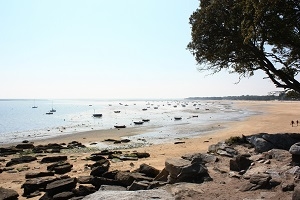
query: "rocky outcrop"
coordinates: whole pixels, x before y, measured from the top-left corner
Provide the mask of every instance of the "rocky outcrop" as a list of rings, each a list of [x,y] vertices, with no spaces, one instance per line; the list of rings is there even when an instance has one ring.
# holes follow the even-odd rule
[[[300,135],[295,133],[283,133],[273,134],[262,133],[258,134],[252,135],[246,137],[248,142],[252,144],[257,152],[260,153],[268,151],[272,149],[280,149],[289,150],[292,145],[298,142],[300,142]]]

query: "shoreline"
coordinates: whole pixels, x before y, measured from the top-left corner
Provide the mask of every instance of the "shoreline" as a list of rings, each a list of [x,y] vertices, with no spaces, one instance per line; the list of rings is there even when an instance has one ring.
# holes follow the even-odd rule
[[[232,136],[250,135],[264,132],[269,134],[280,133],[300,133],[300,126],[291,126],[289,121],[300,119],[300,102],[266,102],[244,101],[235,102],[237,106],[260,112],[260,114],[250,116],[245,119],[238,121],[220,123],[221,129],[211,131],[196,137],[182,139],[180,144],[168,143],[159,144],[126,149],[119,149],[125,152],[146,152],[150,154],[150,158],[144,158],[137,161],[127,161],[111,163],[110,171],[117,170],[134,170],[144,163],[149,165],[157,169],[162,170],[165,166],[165,162],[167,158],[180,157],[186,154],[201,153],[205,153],[210,145],[215,144]],[[77,141],[83,143],[99,141],[110,138],[120,139],[122,137],[142,133],[146,130],[139,127],[118,129],[112,129],[104,131],[92,131],[57,137],[57,138],[34,141],[34,145],[53,143],[68,143],[73,141]],[[3,172],[1,175],[0,186],[2,187],[14,189],[21,195],[23,191],[20,186],[25,182],[25,174],[29,172],[45,170],[40,167],[39,161],[27,164],[22,164],[19,166],[28,166],[30,169],[26,171],[22,171],[15,173],[9,173]],[[74,177],[89,175],[90,171],[85,170],[86,159],[92,152],[84,152],[79,149],[78,151],[62,152],[61,155],[65,155],[72,159],[73,169],[68,175]],[[19,155],[11,155],[13,156],[3,157],[7,161]],[[40,197],[35,198],[31,198],[32,200],[39,199]],[[20,195],[20,199],[27,199],[22,197]],[[98,150],[92,150],[95,152]]]

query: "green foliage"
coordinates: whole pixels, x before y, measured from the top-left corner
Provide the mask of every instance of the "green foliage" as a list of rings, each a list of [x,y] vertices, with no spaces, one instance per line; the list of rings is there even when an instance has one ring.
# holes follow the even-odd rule
[[[223,69],[227,69],[234,73],[238,73],[241,77],[252,76],[256,70],[263,70],[271,81],[278,87],[287,89],[288,88],[300,92],[300,84],[295,78],[300,69],[300,5],[298,0],[201,0],[199,8],[191,15],[190,19],[192,40],[187,47],[193,55],[200,66],[198,70],[209,70],[216,73]]]

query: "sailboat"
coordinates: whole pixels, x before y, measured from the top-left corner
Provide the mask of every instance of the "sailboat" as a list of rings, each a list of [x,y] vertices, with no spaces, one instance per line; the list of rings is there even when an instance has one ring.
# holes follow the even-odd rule
[[[31,108],[38,108],[35,104],[35,99],[34,101],[34,106]]]
[[[57,111],[53,108],[53,100],[52,102],[52,109],[49,111],[52,113]]]

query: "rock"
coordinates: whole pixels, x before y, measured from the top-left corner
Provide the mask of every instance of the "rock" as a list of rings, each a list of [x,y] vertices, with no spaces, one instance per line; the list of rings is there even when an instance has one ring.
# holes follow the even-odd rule
[[[73,141],[69,143],[68,142],[67,148],[71,149],[76,148],[85,148],[86,146],[81,143],[77,141]]]
[[[129,172],[123,172],[121,171],[117,173],[115,177],[115,180],[119,182],[121,186],[125,186],[125,187],[129,186],[135,181],[149,181],[149,182],[153,180],[152,178],[146,177],[142,174],[141,173]]]
[[[300,186],[296,186],[294,189],[293,195],[292,196],[292,200],[300,200]]]
[[[126,199],[131,200],[129,199],[136,200],[148,200],[159,199],[170,200],[174,200],[174,197],[169,193],[165,190],[159,189],[155,189],[153,190],[148,190],[128,191],[117,191],[119,192],[111,191],[98,191],[92,194],[85,197],[84,199],[87,200],[97,200],[101,199],[106,200],[115,200]]]
[[[91,186],[87,186],[79,185],[79,187],[78,188],[73,190],[73,193],[77,196],[86,196],[93,193],[97,191],[95,187]]]
[[[19,143],[21,144],[17,144],[16,147],[18,149],[33,149],[34,147],[35,146],[31,143]]]
[[[235,171],[247,170],[251,164],[252,161],[247,158],[247,157],[240,155],[238,155],[238,156],[232,159],[230,159],[230,170]]]
[[[80,176],[76,179],[78,179],[78,183],[83,184],[91,184],[91,179],[92,181],[93,176]]]
[[[56,162],[65,161],[67,160],[67,156],[52,156],[50,157],[44,157],[41,161],[41,163],[49,163]]]
[[[64,174],[70,172],[73,166],[74,165],[69,164],[71,163],[62,162],[58,162],[53,164],[52,164],[48,166],[47,165],[47,170],[50,171],[54,171],[55,174]]]
[[[281,149],[271,149],[271,150],[267,152],[264,154],[266,159],[274,159],[281,162],[285,162],[287,163],[291,162],[291,153],[290,155],[289,151]]]
[[[294,144],[290,147],[289,151],[291,154],[296,155],[300,155],[300,142]]]
[[[151,166],[144,163],[140,165],[139,169],[138,169],[133,172],[137,172],[142,173],[149,177],[154,178],[161,172],[157,169]]]
[[[127,190],[126,187],[111,185],[100,185],[102,186],[98,189],[101,191],[125,191]]]
[[[102,177],[93,177],[91,180],[91,184],[97,188],[97,189],[101,187],[99,186],[106,185],[120,185],[120,182],[116,180],[112,179],[110,179]]]
[[[102,160],[97,161],[93,166],[92,170],[90,174],[90,175],[95,176],[102,176],[102,174],[108,171],[110,166],[110,162],[106,159],[102,159]]]
[[[169,174],[168,178],[168,182],[170,183],[183,182],[181,181],[188,182],[203,182],[207,178],[209,177],[208,173],[207,168],[200,163],[191,163],[191,161],[185,160],[181,158],[170,158],[165,161],[165,168],[166,170]]]
[[[198,153],[194,154],[187,154],[181,157],[182,158],[187,160],[196,162],[196,161],[201,163],[204,164],[209,163],[213,163],[218,161],[218,158],[216,156],[209,154],[205,154]]]
[[[295,186],[295,184],[291,181],[287,181],[289,182],[284,182],[281,184],[281,188],[283,192],[289,191],[293,191]]]
[[[148,186],[149,186],[149,182],[141,181],[139,182],[135,181],[129,186],[128,186],[127,190],[130,191],[143,190],[147,190]]]
[[[74,193],[70,192],[62,192],[57,194],[56,193],[53,197],[53,200],[68,200],[73,197],[74,197]]]
[[[34,192],[39,191],[44,191],[47,185],[48,184],[58,179],[55,177],[40,177],[38,178],[34,178],[26,180],[26,182],[20,187],[24,189],[24,191],[23,196],[27,196]]]
[[[9,147],[7,148],[0,148],[0,155],[3,156],[15,154],[20,152],[24,152],[23,151],[22,149],[18,149],[14,147]]]
[[[91,155],[88,159],[92,160],[93,161],[108,160],[102,155],[100,154],[102,153],[95,153]]]
[[[25,176],[26,179],[36,178],[41,177],[50,176],[54,176],[54,173],[49,171],[45,171],[47,172],[34,172],[26,173]]]
[[[76,178],[67,178],[65,179],[57,180],[48,184],[47,184],[46,188],[46,192],[51,196],[52,196],[59,193],[63,192],[72,191],[76,186],[76,182],[77,184]]]
[[[19,196],[19,195],[15,190],[3,188],[4,187],[0,187],[0,199],[3,200],[17,200]]]
[[[158,181],[167,182],[168,180],[169,172],[164,168],[154,179],[154,181]]]
[[[208,153],[213,153],[218,154],[222,156],[233,157],[239,153],[232,147],[228,145],[224,142],[220,142],[216,144],[214,144],[209,146],[208,151]]]
[[[23,163],[27,163],[37,160],[37,158],[32,156],[22,156],[18,158],[12,158],[11,161],[10,161],[6,164],[6,168],[7,167],[14,165]]]
[[[252,139],[251,137],[250,143],[252,143],[254,145],[255,149],[256,152],[260,153],[268,151],[276,147],[271,143],[260,137],[255,137],[254,135]]]

